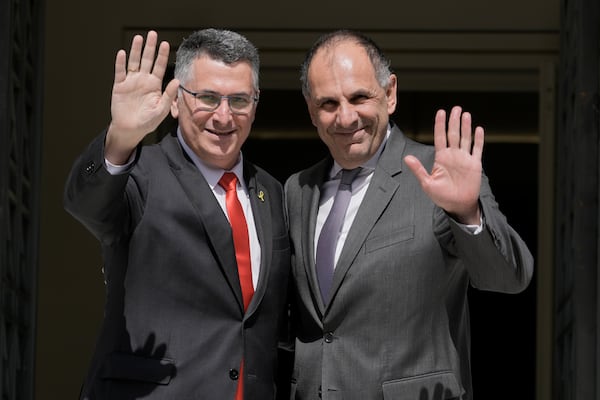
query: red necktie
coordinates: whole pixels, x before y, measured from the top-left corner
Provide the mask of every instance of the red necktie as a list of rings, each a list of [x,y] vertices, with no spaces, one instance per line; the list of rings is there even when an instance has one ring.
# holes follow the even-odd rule
[[[246,311],[254,292],[252,278],[250,252],[250,244],[248,230],[246,221],[242,207],[237,196],[237,178],[235,174],[230,172],[225,172],[218,183],[226,190],[226,206],[233,235],[233,239],[240,283],[242,292],[244,307]],[[238,386],[234,400],[243,400],[243,374],[244,364],[242,360],[240,367]]]
[[[252,276],[250,256],[250,244],[248,230],[246,221],[241,204],[237,196],[237,178],[235,174],[227,171],[221,178],[219,184],[226,190],[226,206],[232,230],[237,264],[244,305],[244,310],[246,310],[254,292],[252,280]]]

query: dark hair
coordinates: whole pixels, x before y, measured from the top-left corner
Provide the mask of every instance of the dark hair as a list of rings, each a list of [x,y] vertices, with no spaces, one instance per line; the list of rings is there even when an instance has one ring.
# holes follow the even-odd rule
[[[374,68],[377,80],[382,87],[387,87],[392,72],[390,68],[390,61],[376,43],[372,39],[360,32],[349,30],[337,30],[319,37],[308,52],[301,66],[301,74],[300,78],[302,87],[302,92],[305,97],[310,97],[310,87],[308,81],[308,70],[313,59],[317,52],[323,48],[330,49],[344,42],[353,42],[364,48]]]
[[[183,40],[177,51],[174,75],[182,84],[190,77],[190,68],[195,60],[204,55],[208,55],[211,59],[221,61],[228,65],[234,64],[240,62],[246,62],[251,65],[255,90],[259,89],[259,72],[260,64],[258,52],[256,48],[247,38],[236,32],[220,29],[210,28],[196,31]]]

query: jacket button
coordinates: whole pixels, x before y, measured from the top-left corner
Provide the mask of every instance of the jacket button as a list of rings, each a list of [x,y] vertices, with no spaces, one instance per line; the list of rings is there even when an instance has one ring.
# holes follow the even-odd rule
[[[88,174],[92,174],[94,171],[95,167],[95,163],[92,161],[86,166],[85,171]]]
[[[234,380],[238,380],[239,376],[239,374],[238,370],[234,369],[230,369],[229,374],[230,379]]]
[[[322,390],[321,386],[319,386],[318,391],[318,396],[321,400],[322,396]]]
[[[332,343],[334,337],[332,332],[328,332],[324,334],[324,339],[326,343]]]

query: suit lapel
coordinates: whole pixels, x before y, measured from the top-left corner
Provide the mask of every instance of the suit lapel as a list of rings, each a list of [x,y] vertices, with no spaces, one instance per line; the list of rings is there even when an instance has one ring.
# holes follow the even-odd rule
[[[272,245],[272,225],[271,208],[269,203],[271,199],[267,190],[257,178],[256,170],[252,164],[245,162],[244,167],[244,177],[248,190],[251,207],[258,238],[261,249],[261,263],[257,287],[247,310],[245,318],[247,318],[256,310],[262,299],[265,293],[271,270]]]
[[[332,299],[329,304],[334,303],[335,296],[339,287],[370,232],[400,186],[399,180],[394,177],[402,172],[402,161],[406,144],[405,138],[398,128],[394,127],[379,160],[368,188],[357,214],[349,231],[334,272],[332,287]]]
[[[209,185],[193,163],[187,158],[176,137],[169,137],[162,141],[163,150],[168,157],[172,172],[179,182],[196,212],[200,223],[204,230],[213,250],[213,254],[226,278],[239,306],[243,311],[243,301],[235,257],[231,257],[234,253],[234,248],[230,226],[226,217],[215,198]]]
[[[320,315],[324,315],[325,307],[321,295],[315,265],[315,250],[314,246],[315,240],[316,223],[318,214],[321,193],[320,189],[325,180],[333,162],[331,158],[328,157],[315,166],[311,174],[314,178],[314,184],[310,185],[304,185],[302,191],[301,218],[306,227],[302,229],[302,248],[304,252],[303,257],[306,261],[304,264],[310,285],[311,295],[318,305]]]

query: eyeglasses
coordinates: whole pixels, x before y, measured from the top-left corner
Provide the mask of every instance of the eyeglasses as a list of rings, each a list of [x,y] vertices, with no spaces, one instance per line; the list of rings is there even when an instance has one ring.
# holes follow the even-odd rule
[[[189,90],[181,85],[179,87],[184,91],[192,96],[195,100],[195,106],[202,111],[215,112],[220,105],[223,99],[227,99],[230,110],[234,114],[242,115],[250,113],[254,104],[259,100],[258,96],[251,96],[242,94],[236,95],[221,95],[216,93],[204,91],[200,92],[194,92]]]

